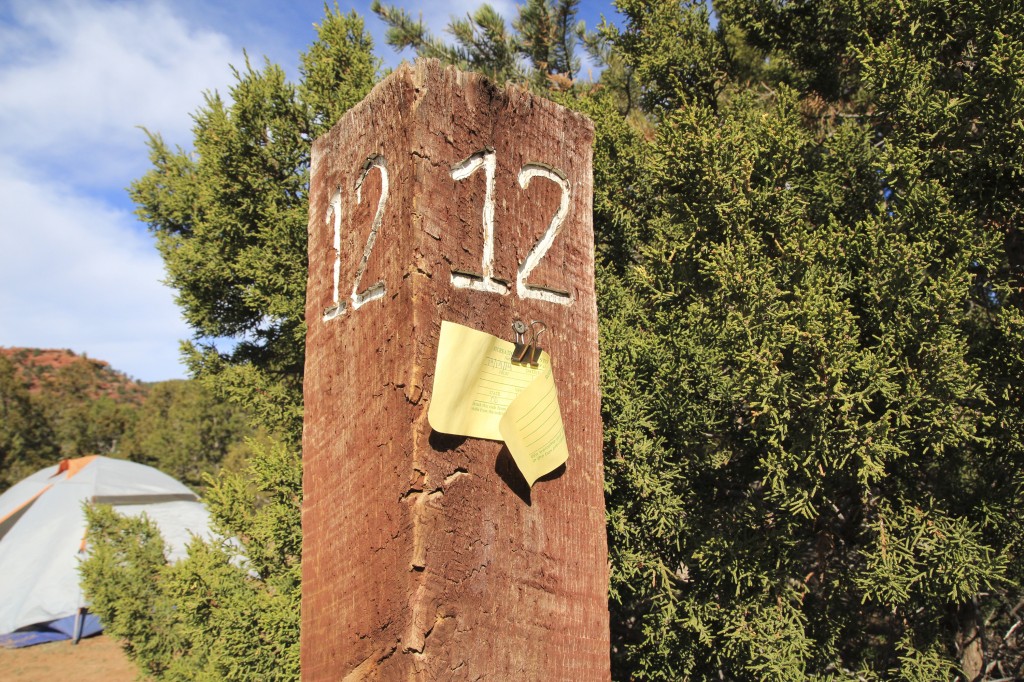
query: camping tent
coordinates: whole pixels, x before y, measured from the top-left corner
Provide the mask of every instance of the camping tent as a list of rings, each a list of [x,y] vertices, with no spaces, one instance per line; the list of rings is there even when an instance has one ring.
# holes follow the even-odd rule
[[[27,477],[0,495],[0,645],[20,646],[93,634],[103,628],[93,615],[86,616],[77,567],[85,549],[84,535],[86,529],[83,502],[112,504],[123,515],[145,514],[157,525],[166,542],[171,562],[183,557],[192,534],[210,537],[208,512],[191,489],[158,470],[137,463],[98,456],[89,456],[64,461]]]

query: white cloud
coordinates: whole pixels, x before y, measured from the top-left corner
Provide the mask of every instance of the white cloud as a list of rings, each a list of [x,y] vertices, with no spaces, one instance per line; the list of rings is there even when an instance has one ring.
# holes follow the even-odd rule
[[[5,50],[0,68],[0,149],[56,172],[66,172],[70,180],[94,186],[114,182],[123,184],[145,164],[144,135],[135,127],[144,126],[178,143],[189,140],[190,114],[201,102],[203,90],[224,89],[231,80],[229,63],[242,64],[242,54],[220,33],[188,26],[162,3],[150,1],[138,4],[95,2],[29,2],[17,0],[11,9],[16,28],[6,27],[5,33],[18,43],[17,55]]]
[[[145,137],[135,126],[144,125],[174,143],[185,144],[190,140],[191,114],[201,102],[203,90],[224,89],[232,80],[229,64],[242,64],[242,54],[223,34],[185,22],[164,2],[104,2],[100,0],[37,2],[17,0],[6,9],[0,32],[0,345],[68,348],[109,362],[116,368],[145,381],[181,377],[186,372],[179,362],[178,340],[190,336],[169,289],[162,284],[163,265],[151,238],[129,212],[123,188],[147,168]]]
[[[162,261],[149,235],[140,232],[129,214],[77,194],[72,187],[35,178],[8,158],[0,157],[0,345],[71,349],[107,361],[118,369],[143,380],[157,380],[185,376],[179,361],[176,339],[188,337],[188,331],[173,300],[172,291],[159,282],[164,277]]]

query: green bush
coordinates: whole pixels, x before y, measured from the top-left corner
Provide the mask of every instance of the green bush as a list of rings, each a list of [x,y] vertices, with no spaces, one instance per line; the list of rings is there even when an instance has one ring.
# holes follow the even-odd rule
[[[246,471],[233,473],[223,472],[216,481],[211,479],[206,501],[213,517],[214,531],[227,540],[207,542],[195,538],[189,546],[187,558],[171,566],[165,562],[165,546],[154,524],[144,517],[123,517],[108,506],[87,507],[89,556],[81,564],[83,591],[109,635],[121,640],[128,655],[148,677],[165,680],[285,680],[298,678],[301,465],[296,450],[280,444],[265,446],[254,444],[254,454]]]
[[[84,594],[90,604],[90,611],[100,617],[107,634],[122,640],[126,652],[146,675],[162,677],[186,651],[186,642],[181,632],[181,615],[168,597],[168,569],[165,558],[165,544],[155,524],[143,516],[125,517],[118,514],[108,505],[86,506],[88,557],[80,566]]]

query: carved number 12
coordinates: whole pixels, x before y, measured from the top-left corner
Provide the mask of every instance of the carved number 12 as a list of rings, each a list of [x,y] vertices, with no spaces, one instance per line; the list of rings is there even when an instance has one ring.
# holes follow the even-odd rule
[[[355,185],[357,204],[362,202],[361,188],[370,171],[376,168],[381,176],[381,194],[350,293],[342,301],[340,289],[341,251],[341,214],[342,208],[341,187],[337,189],[330,201],[326,219],[329,224],[333,222],[333,248],[335,252],[332,301],[333,305],[325,310],[323,317],[324,322],[343,316],[350,306],[353,311],[367,303],[383,297],[387,291],[384,281],[378,281],[360,292],[359,288],[372,250],[380,230],[389,192],[389,176],[384,158],[379,155],[368,159]],[[451,277],[454,287],[507,295],[510,289],[507,282],[494,278],[494,238],[495,220],[494,191],[496,164],[496,153],[492,150],[485,150],[472,155],[451,170],[453,180],[464,180],[480,168],[484,168],[485,190],[482,214],[483,236],[484,240],[480,275],[453,270]],[[560,204],[548,227],[519,266],[516,278],[516,294],[522,298],[531,298],[564,305],[572,305],[573,299],[570,293],[528,284],[526,280],[546,254],[560,231],[568,214],[571,191],[569,180],[559,171],[538,163],[527,163],[520,171],[518,181],[523,190],[527,189],[532,179],[539,177],[555,183],[561,188]]]
[[[379,155],[368,160],[355,186],[357,204],[361,202],[361,190],[363,183],[371,170],[377,168],[381,175],[381,194],[359,265],[354,278],[351,293],[348,297],[354,311],[369,302],[383,297],[386,292],[385,281],[378,281],[361,292],[358,291],[361,281],[366,269],[369,257],[381,227],[384,210],[389,194],[389,177],[384,158]],[[347,302],[340,300],[339,289],[341,258],[341,189],[339,188],[331,198],[327,219],[329,223],[333,215],[333,244],[335,255],[333,278],[333,306],[327,309],[322,317],[325,322],[340,316],[346,312]]]
[[[454,270],[451,275],[453,286],[504,295],[510,291],[507,283],[494,277],[494,194],[496,155],[494,151],[488,149],[474,154],[455,166],[451,172],[452,179],[459,181],[467,178],[480,168],[484,168],[485,180],[485,193],[482,213],[483,239],[481,275]],[[544,234],[534,245],[518,268],[516,280],[516,294],[522,298],[531,298],[564,305],[572,305],[573,299],[570,293],[527,284],[526,280],[550,248],[561,229],[568,214],[571,190],[568,180],[560,171],[538,163],[528,163],[521,169],[518,179],[520,185],[525,191],[533,178],[540,177],[556,183],[561,189],[560,205]]]

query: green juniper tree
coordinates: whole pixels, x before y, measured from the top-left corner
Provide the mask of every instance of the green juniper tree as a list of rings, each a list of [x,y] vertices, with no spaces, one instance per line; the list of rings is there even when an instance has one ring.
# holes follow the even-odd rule
[[[500,82],[518,79],[523,75],[517,60],[517,50],[515,41],[501,15],[488,5],[482,5],[474,14],[463,19],[453,19],[448,29],[457,43],[451,45],[433,36],[420,19],[415,21],[403,8],[385,5],[379,0],[372,0],[371,9],[389,25],[386,40],[400,50],[406,47],[414,49],[420,57],[437,59],[464,69],[479,71]]]
[[[24,383],[20,380],[15,364],[0,354],[0,493],[37,469],[53,462],[58,454],[52,429],[41,409],[36,405]]]
[[[504,18],[490,5],[482,4],[476,12],[464,18],[453,18],[446,29],[456,42],[450,44],[432,35],[420,20],[414,20],[404,9],[373,0],[370,8],[389,26],[385,40],[397,50],[412,48],[419,57],[437,59],[464,69],[478,71],[499,82],[512,81],[528,81],[541,88],[564,89],[571,87],[581,66],[575,50],[582,27],[576,22],[579,0],[529,0],[519,7],[518,18],[511,22],[514,32],[510,32]]]
[[[160,382],[150,387],[145,401],[138,409],[135,420],[123,446],[123,454],[129,459],[155,467],[192,487],[202,486],[206,475],[211,474],[224,465],[238,469],[238,459],[244,459],[245,440],[255,434],[246,421],[247,415],[232,404],[219,399],[205,384],[194,380]]]
[[[208,482],[205,498],[218,529],[229,541],[221,545],[194,542],[185,561],[164,567],[158,538],[146,524],[113,518],[102,509],[91,512],[91,558],[83,564],[84,585],[95,610],[113,635],[125,638],[127,651],[147,674],[163,679],[192,680],[294,679],[298,673],[298,653],[301,474],[301,396],[305,327],[306,237],[310,144],[373,86],[379,64],[360,18],[334,10],[317,26],[317,39],[301,57],[301,84],[289,84],[281,67],[268,63],[257,69],[248,62],[238,71],[228,101],[212,92],[194,117],[194,152],[170,149],[157,134],[150,135],[152,169],[130,187],[141,218],[154,232],[179,304],[196,337],[183,346],[193,375],[219,395],[244,408],[269,436],[266,443],[254,443],[248,472],[223,472]],[[234,340],[231,351],[221,351],[209,340],[222,337]],[[119,591],[145,597],[125,603],[117,598]]]
[[[1019,619],[1021,565],[1022,395],[1020,228],[1022,8],[975,3],[912,2],[898,7],[843,3],[718,2],[716,29],[701,3],[620,1],[626,25],[613,39],[643,90],[642,104],[657,133],[642,145],[642,176],[624,210],[606,214],[598,204],[596,220],[639,235],[622,262],[605,265],[601,306],[614,609],[621,670],[651,678],[797,679],[807,677],[902,679],[993,678],[1022,675]]]
[[[59,458],[68,458],[96,454],[114,456],[121,454],[123,437],[132,424],[137,403],[134,399],[118,399],[102,387],[109,379],[110,368],[83,357],[77,357],[67,364],[58,368],[43,380],[33,399],[45,417],[53,433],[53,441],[59,451]]]

